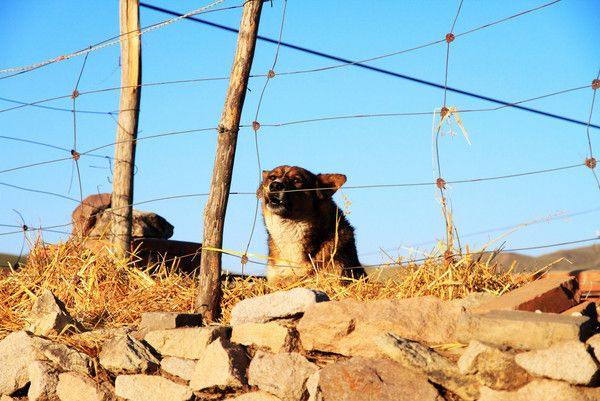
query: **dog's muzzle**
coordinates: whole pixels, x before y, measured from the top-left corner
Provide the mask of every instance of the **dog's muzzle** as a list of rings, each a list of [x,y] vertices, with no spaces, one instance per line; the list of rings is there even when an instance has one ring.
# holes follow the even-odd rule
[[[268,189],[268,193],[266,197],[267,201],[267,206],[275,212],[284,212],[287,207],[287,202],[285,191],[286,187],[282,182],[278,181],[274,181],[269,184]]]

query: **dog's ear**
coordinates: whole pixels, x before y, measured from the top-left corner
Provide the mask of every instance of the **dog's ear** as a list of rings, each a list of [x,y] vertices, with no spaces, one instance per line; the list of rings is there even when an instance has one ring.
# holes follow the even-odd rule
[[[256,197],[259,198],[263,196],[263,188],[265,179],[267,178],[270,172],[271,171],[263,170],[262,173],[262,179],[256,192]]]
[[[336,191],[346,182],[346,176],[342,174],[319,174],[316,176],[317,182],[317,186],[320,190],[317,190],[317,195],[320,199],[324,199],[331,198]]]

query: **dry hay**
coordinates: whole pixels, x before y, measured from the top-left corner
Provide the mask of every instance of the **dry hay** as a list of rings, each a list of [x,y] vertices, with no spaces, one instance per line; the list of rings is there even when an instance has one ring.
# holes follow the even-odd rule
[[[65,243],[47,246],[38,245],[33,248],[25,266],[0,279],[0,338],[24,327],[26,318],[37,296],[44,289],[49,289],[64,302],[70,313],[86,330],[113,329],[138,323],[144,311],[169,311],[192,312],[198,282],[193,277],[180,272],[164,261],[146,268],[138,268],[129,260],[119,259],[107,252],[100,252],[87,249],[82,241],[70,240]],[[302,278],[289,285],[281,284],[273,285],[258,277],[228,277],[223,280],[222,321],[228,323],[232,307],[242,299],[296,287],[307,287],[324,291],[333,300],[352,298],[360,300],[394,299],[428,295],[434,295],[444,299],[462,298],[473,292],[483,291],[500,294],[517,287],[524,281],[523,277],[515,275],[511,271],[499,272],[492,258],[465,254],[445,261],[432,256],[419,265],[413,262],[402,263],[392,278],[379,282],[362,279],[341,281],[338,276],[322,273]],[[69,344],[91,355],[95,355],[104,339],[102,332],[94,331],[92,335],[85,333],[59,336],[59,341]]]

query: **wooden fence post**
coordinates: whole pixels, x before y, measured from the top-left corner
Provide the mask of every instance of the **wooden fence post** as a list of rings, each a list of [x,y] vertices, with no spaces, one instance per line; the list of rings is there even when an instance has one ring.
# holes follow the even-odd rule
[[[130,250],[132,231],[132,211],[135,155],[141,90],[141,53],[139,15],[139,0],[120,0],[120,32],[122,36],[121,41],[121,90],[115,153],[111,206],[113,211],[111,228],[112,242],[116,247],[116,253],[124,258]]]
[[[195,306],[196,311],[203,314],[207,320],[214,321],[220,316],[221,286],[220,278],[221,274],[221,253],[213,249],[221,249],[223,240],[223,229],[230,187],[240,120],[246,92],[249,75],[253,59],[263,0],[248,0],[244,5],[235,55],[231,72],[227,94],[218,130],[218,138],[211,186],[204,213],[204,225],[199,280],[199,288]]]

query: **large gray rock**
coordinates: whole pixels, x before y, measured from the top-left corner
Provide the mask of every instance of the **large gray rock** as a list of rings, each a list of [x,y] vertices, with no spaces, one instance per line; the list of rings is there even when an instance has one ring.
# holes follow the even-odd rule
[[[106,383],[99,384],[88,376],[73,372],[59,373],[58,382],[56,389],[56,394],[61,401],[109,401],[113,398],[114,389],[111,390],[110,385]]]
[[[133,373],[145,373],[156,370],[161,362],[148,350],[144,344],[129,335],[125,335],[112,338],[105,342],[99,356],[99,361],[102,366],[109,371],[116,374]]]
[[[121,375],[116,377],[115,386],[115,392],[117,396],[132,401],[187,401],[193,398],[193,394],[189,387],[176,383],[160,376],[138,375]]]
[[[572,340],[578,341],[590,337],[593,333],[596,324],[587,317],[563,315],[548,313],[538,313],[523,311],[499,310],[481,314],[473,314],[467,313],[461,316],[457,329],[456,337],[459,342],[467,343],[472,340],[478,340],[499,347],[509,347],[522,350],[543,349],[560,342]]]
[[[431,382],[436,383],[458,395],[460,398],[466,401],[475,401],[479,396],[479,383],[474,377],[461,374],[457,366],[431,349],[417,342],[408,340],[390,333],[387,333],[376,338],[375,342],[382,352],[387,356],[407,368],[422,374],[426,375]]]
[[[500,391],[482,387],[480,391],[481,395],[478,401],[596,401],[600,399],[600,388],[590,388],[573,386],[565,382],[546,380],[535,380],[515,391]]]
[[[53,365],[48,362],[34,361],[28,366],[28,372],[30,384],[27,395],[29,401],[52,401],[56,399],[56,392],[58,381],[58,370]]]
[[[61,334],[63,330],[68,329],[68,325],[75,326],[75,321],[66,309],[64,303],[55,296],[50,290],[46,289],[37,298],[27,319],[29,322],[27,330],[37,335],[44,336]]]
[[[215,387],[222,388],[234,388],[241,387],[247,383],[246,372],[249,362],[248,356],[243,348],[237,344],[233,344],[222,338],[218,338],[209,345],[202,356],[197,363],[192,377],[190,381],[190,387],[194,390],[202,390]]]
[[[227,338],[231,328],[227,326],[208,326],[206,327],[182,328],[152,331],[146,334],[144,340],[155,350],[163,356],[172,356],[190,359],[200,359],[205,351],[207,346],[216,339],[222,337]]]
[[[161,370],[167,373],[172,375],[177,376],[189,382],[193,376],[196,367],[197,361],[195,360],[175,357],[171,357],[167,356],[161,360]]]
[[[306,382],[309,377],[318,370],[317,366],[298,353],[282,353],[274,354],[258,351],[252,360],[248,372],[248,380],[250,385],[258,386],[259,389],[266,391],[278,397],[284,401],[297,401],[302,399],[307,396]]]
[[[534,375],[547,377],[553,379],[565,381],[574,384],[589,384],[594,377],[599,371],[600,367],[588,351],[586,345],[577,341],[570,341],[557,344],[543,350],[535,350],[519,354],[515,356],[516,363],[528,372]]]
[[[46,339],[40,338],[23,331],[19,331],[10,334],[0,342],[0,385],[0,394],[10,394],[26,385],[30,381],[28,367],[35,361],[51,362],[62,371],[70,370],[85,373],[90,372],[91,362],[89,357],[64,345],[54,343]]]
[[[323,292],[315,290],[303,288],[295,288],[288,291],[280,291],[266,295],[243,300],[234,306],[232,310],[231,325],[237,325],[245,323],[265,323],[273,320],[289,318],[298,316],[305,312],[311,305],[329,300],[328,296]]]
[[[233,326],[232,329],[231,341],[237,343],[248,346],[252,346],[274,352],[289,352],[297,350],[298,334],[294,329],[285,326],[274,321],[265,323],[246,323]]]
[[[345,361],[329,364],[318,373],[318,387],[319,396],[311,395],[315,400],[320,399],[324,401],[361,401],[365,400],[376,401],[439,401],[443,400],[436,389],[428,381],[426,376],[407,369],[389,359],[374,359],[359,357],[355,357]]]
[[[461,373],[474,375],[479,381],[483,385],[496,390],[514,390],[519,388],[531,381],[530,375],[515,362],[515,356],[511,353],[505,352],[475,340],[470,342],[465,351],[458,361],[457,365]]]
[[[307,350],[316,350],[354,356],[378,357],[382,355],[378,347],[374,345],[372,339],[386,332],[393,332],[403,337],[423,342],[435,344],[453,342],[456,325],[462,310],[460,305],[444,301],[432,296],[398,300],[359,301],[348,299],[316,304],[309,308],[299,322],[297,327],[302,345]]]

